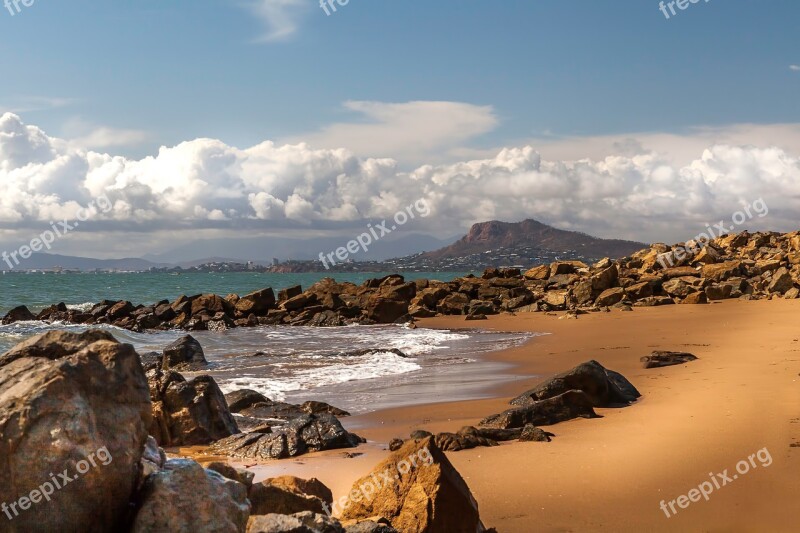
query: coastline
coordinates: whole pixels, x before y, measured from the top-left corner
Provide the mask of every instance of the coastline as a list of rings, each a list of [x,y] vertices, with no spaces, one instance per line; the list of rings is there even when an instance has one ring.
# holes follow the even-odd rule
[[[596,409],[603,419],[575,420],[544,428],[556,434],[552,443],[508,443],[447,454],[476,497],[484,523],[501,531],[528,531],[533,524],[542,531],[648,530],[724,531],[795,530],[794,501],[800,482],[794,474],[800,466],[800,448],[789,446],[800,440],[800,333],[793,333],[800,303],[792,300],[746,301],[731,300],[712,305],[638,308],[633,312],[590,313],[572,321],[539,313],[494,316],[479,324],[480,329],[552,333],[534,338],[522,346],[485,355],[486,359],[515,365],[507,370],[517,378],[487,390],[487,399],[417,405],[382,410],[341,420],[371,442],[354,450],[324,452],[254,467],[258,479],[284,474],[320,478],[338,497],[385,456],[385,442],[394,437],[406,437],[411,430],[453,431],[508,408],[507,400],[546,378],[592,358],[628,377],[640,391],[643,397],[627,409]],[[675,499],[709,478],[707,473],[733,469],[737,462],[766,447],[774,463],[758,469],[667,519],[658,502]],[[638,358],[658,349],[690,351],[700,359],[682,366],[644,370]],[[464,317],[438,317],[419,321],[420,327],[465,329]]]

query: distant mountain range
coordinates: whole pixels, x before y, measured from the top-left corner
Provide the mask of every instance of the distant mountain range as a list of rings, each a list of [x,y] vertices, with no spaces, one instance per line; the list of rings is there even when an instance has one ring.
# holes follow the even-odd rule
[[[357,262],[369,263],[369,270],[385,265],[387,270],[425,267],[429,269],[460,269],[546,262],[555,257],[588,259],[607,257],[623,257],[648,246],[643,243],[612,239],[600,239],[578,232],[557,229],[530,219],[515,223],[493,221],[474,224],[463,239],[441,239],[421,234],[413,234],[381,240],[374,243],[368,252],[357,254]],[[13,270],[37,270],[58,268],[88,271],[100,269],[105,270],[143,271],[152,268],[189,268],[210,263],[245,263],[249,261],[270,266],[274,257],[280,261],[292,260],[302,263],[297,267],[304,271],[323,268],[316,264],[320,252],[329,253],[346,244],[348,239],[343,237],[321,237],[304,240],[274,237],[199,240],[182,245],[166,253],[146,255],[142,258],[98,259],[37,253]],[[0,270],[9,270],[8,265],[0,262]],[[212,252],[213,256],[201,257],[204,252]]]
[[[622,240],[596,238],[583,233],[558,229],[531,219],[513,223],[492,221],[474,224],[466,236],[454,243],[438,250],[421,254],[424,259],[437,260],[462,257],[494,250],[528,247],[554,253],[575,252],[579,255],[590,258],[610,257],[614,258],[626,256],[648,246],[644,243]]]

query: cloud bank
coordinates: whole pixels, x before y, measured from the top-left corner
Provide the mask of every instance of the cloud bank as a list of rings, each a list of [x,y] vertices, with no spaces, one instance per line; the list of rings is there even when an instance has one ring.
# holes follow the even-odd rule
[[[395,159],[360,158],[348,149],[317,149],[306,143],[280,145],[268,141],[242,150],[213,139],[197,139],[161,149],[155,155],[138,160],[76,148],[73,142],[49,136],[38,127],[25,124],[18,116],[7,112],[0,119],[0,230],[8,232],[39,228],[53,220],[73,217],[78,209],[104,193],[113,203],[113,209],[91,221],[81,232],[146,232],[171,230],[175,238],[204,228],[234,233],[238,230],[281,230],[285,236],[308,231],[362,229],[366,220],[386,218],[423,197],[431,207],[431,215],[417,228],[441,235],[457,234],[475,222],[495,219],[514,221],[528,218],[605,237],[621,237],[646,241],[676,241],[701,232],[705,224],[728,218],[743,205],[762,197],[771,209],[768,218],[753,220],[753,229],[797,230],[800,204],[800,159],[780,148],[725,145],[709,146],[688,165],[677,166],[655,153],[635,153],[574,161],[544,160],[532,146],[506,148],[491,157],[448,164],[426,165],[404,172]]]

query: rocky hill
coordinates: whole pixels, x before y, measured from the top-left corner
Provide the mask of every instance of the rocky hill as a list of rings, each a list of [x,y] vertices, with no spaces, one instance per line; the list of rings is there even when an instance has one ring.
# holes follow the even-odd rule
[[[467,235],[452,245],[421,255],[425,258],[440,259],[459,257],[504,248],[516,248],[529,247],[544,251],[559,253],[573,252],[585,258],[622,257],[629,255],[640,249],[645,248],[646,244],[631,241],[602,239],[596,238],[583,233],[558,229],[531,219],[516,223],[493,221],[479,223],[472,226]]]

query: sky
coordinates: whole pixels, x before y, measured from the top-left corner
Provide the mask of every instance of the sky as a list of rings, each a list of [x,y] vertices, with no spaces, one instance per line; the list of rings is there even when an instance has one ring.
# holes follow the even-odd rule
[[[747,229],[797,230],[800,175],[800,37],[795,28],[800,6],[796,1],[701,0],[682,9],[650,0],[422,1],[319,3],[313,0],[164,1],[106,2],[36,0],[0,8],[0,244],[13,248],[102,195],[113,204],[56,245],[59,252],[104,257],[163,252],[189,239],[270,234],[298,237],[360,233],[368,221],[383,219],[423,198],[431,207],[430,215],[402,228],[444,237],[463,233],[475,221],[532,219],[604,237],[673,242],[686,239],[761,198],[770,214],[747,221]]]

